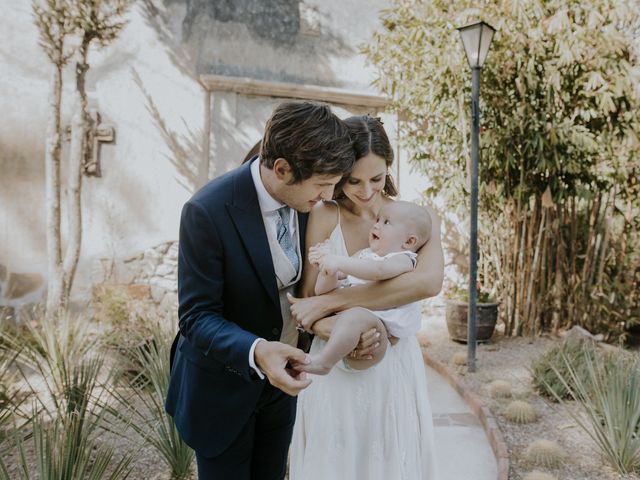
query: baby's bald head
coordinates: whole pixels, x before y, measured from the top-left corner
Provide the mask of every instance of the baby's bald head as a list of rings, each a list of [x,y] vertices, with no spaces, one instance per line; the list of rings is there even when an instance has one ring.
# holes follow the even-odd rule
[[[384,213],[397,222],[402,222],[406,228],[406,232],[408,236],[414,235],[417,239],[411,250],[415,252],[423,246],[430,238],[432,226],[431,216],[426,209],[414,203],[405,201],[395,201],[386,205],[381,209],[380,214]]]

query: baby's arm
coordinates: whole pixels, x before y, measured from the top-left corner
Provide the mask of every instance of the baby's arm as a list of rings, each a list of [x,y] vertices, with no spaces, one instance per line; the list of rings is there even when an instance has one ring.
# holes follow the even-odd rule
[[[338,273],[336,272],[332,274],[328,273],[325,269],[320,268],[320,270],[316,280],[315,289],[315,295],[321,295],[327,293],[337,288],[338,282]]]
[[[335,272],[339,271],[344,273],[364,280],[373,281],[377,281],[389,279],[410,271],[414,270],[414,262],[409,256],[404,254],[391,256],[382,260],[365,259],[354,257],[346,257],[331,254],[323,256],[320,262],[320,271]]]
[[[330,247],[326,241],[309,248],[309,253],[308,257],[311,264],[319,267],[319,271],[316,280],[314,289],[315,295],[321,295],[329,292],[337,288],[339,277],[338,279],[339,272],[335,271],[330,271],[324,268],[322,268],[321,261],[325,256],[330,255]]]

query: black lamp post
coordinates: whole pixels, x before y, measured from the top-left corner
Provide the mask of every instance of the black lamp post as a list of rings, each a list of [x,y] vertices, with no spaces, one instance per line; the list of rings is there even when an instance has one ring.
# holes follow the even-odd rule
[[[478,205],[478,175],[479,153],[479,100],[480,72],[488,53],[495,29],[483,21],[458,28],[469,64],[472,70],[472,120],[471,143],[471,205],[469,289],[468,322],[468,354],[467,365],[470,372],[476,372],[477,314],[477,217]]]

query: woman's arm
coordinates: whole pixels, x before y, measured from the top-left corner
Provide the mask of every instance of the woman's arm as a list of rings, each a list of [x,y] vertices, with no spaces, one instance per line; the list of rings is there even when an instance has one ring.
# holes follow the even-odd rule
[[[330,235],[333,229],[336,225],[337,217],[337,207],[333,204],[319,203],[311,210],[307,224],[306,237],[305,243],[306,253],[312,247],[326,240]],[[303,266],[302,283],[300,291],[300,295],[304,297],[310,297],[315,295],[315,287],[319,271],[318,267],[310,262],[308,253],[305,257],[305,262]]]
[[[436,213],[430,207],[426,207],[432,218],[432,230],[429,242],[418,251],[418,262],[416,268],[412,271],[385,281],[351,287],[347,289],[339,289],[322,296],[293,300],[291,309],[293,318],[297,323],[313,324],[316,320],[326,317],[332,313],[357,306],[361,306],[373,310],[381,310],[395,307],[437,295],[441,289],[444,273],[444,260],[441,242],[440,220]]]

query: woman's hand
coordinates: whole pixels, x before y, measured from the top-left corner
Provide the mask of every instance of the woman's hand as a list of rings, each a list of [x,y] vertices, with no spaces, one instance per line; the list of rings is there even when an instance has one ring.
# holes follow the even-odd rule
[[[373,328],[361,335],[359,342],[355,350],[350,353],[348,357],[359,360],[368,360],[372,358],[372,354],[376,348],[380,337],[380,332]],[[311,333],[326,341],[328,340],[336,321],[336,316],[334,315],[320,319],[314,323]],[[398,338],[394,337],[393,337],[397,343]]]
[[[287,293],[288,299],[290,303],[290,307],[293,321],[295,325],[301,326],[310,333],[315,322],[333,313],[329,306],[329,302],[325,296],[318,296],[303,298],[297,298]]]

